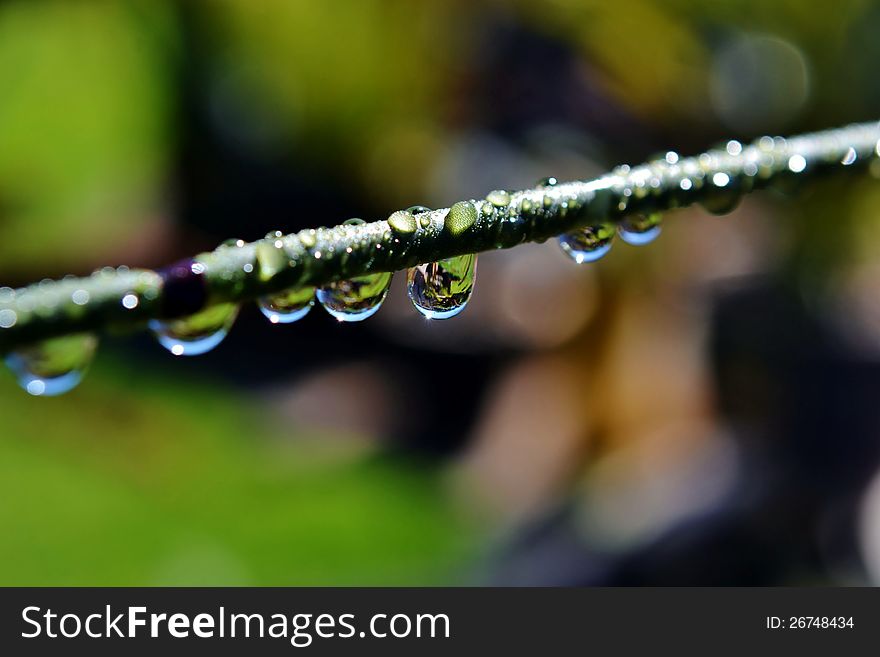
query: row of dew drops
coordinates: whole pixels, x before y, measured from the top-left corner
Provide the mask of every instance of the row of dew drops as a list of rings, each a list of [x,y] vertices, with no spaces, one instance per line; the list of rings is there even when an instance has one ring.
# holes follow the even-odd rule
[[[357,322],[369,318],[379,310],[388,292],[393,273],[383,272],[331,283],[322,287],[293,289],[266,296],[256,300],[260,310],[272,324],[286,324],[298,321],[307,315],[317,300],[330,315],[342,322]],[[80,382],[97,349],[97,337],[91,334],[76,334],[52,339],[10,353],[5,361],[23,389],[32,395],[52,396],[67,392]],[[466,307],[474,288],[477,254],[468,254],[412,267],[407,270],[407,293],[415,308],[428,319],[446,319],[458,315]],[[162,346],[175,355],[193,356],[208,352],[223,341],[238,315],[239,304],[216,304],[187,318],[169,320],[152,320],[148,325]],[[558,238],[561,249],[578,264],[598,261],[611,250],[615,235],[629,245],[640,246],[654,241],[661,233],[661,217],[659,213],[628,216],[619,221],[576,230]],[[732,194],[728,203],[702,203],[713,214],[727,214],[736,206],[740,194]],[[510,192],[496,190],[487,195],[486,201],[497,207],[507,206],[511,199]],[[684,177],[679,184],[684,191],[703,183],[701,171],[694,176]],[[716,172],[708,184],[722,189],[731,181],[727,174]],[[794,174],[803,171],[805,162],[802,156],[794,155],[788,164]],[[730,156],[742,152],[742,145],[733,139],[725,146]],[[551,177],[538,181],[538,188],[551,188],[559,183]],[[425,206],[414,206],[404,211],[409,216],[430,211]],[[678,155],[671,151],[661,158],[670,165],[678,162]],[[453,205],[446,221],[455,221]],[[229,240],[223,244],[244,244],[239,240]],[[467,210],[473,212],[474,206],[466,201]],[[628,174],[629,168],[624,166],[618,172]],[[266,236],[281,237],[280,230]],[[853,160],[854,149],[844,159]],[[356,219],[345,223],[365,223]]]
[[[392,272],[380,272],[331,283],[319,288],[296,288],[258,298],[257,307],[272,324],[290,324],[305,317],[317,301],[332,316],[341,322],[360,322],[376,314],[386,297],[393,277]],[[6,363],[23,389],[34,396],[55,396],[68,392],[80,383],[97,350],[98,340],[93,333],[80,333],[51,339],[23,347],[7,355]],[[477,254],[467,254],[411,267],[406,271],[408,296],[417,310],[427,319],[448,319],[462,312],[470,299],[476,279]],[[222,342],[238,316],[239,304],[222,302],[185,318],[166,320],[151,320],[147,325],[160,344],[173,354],[179,356],[193,356],[207,353]],[[404,211],[411,215],[431,211],[423,206],[414,206]],[[124,304],[136,303],[136,295],[126,295]],[[281,237],[280,230],[268,233],[267,238]],[[243,244],[242,240],[227,240],[224,244]],[[365,223],[361,220],[350,220],[346,223]]]

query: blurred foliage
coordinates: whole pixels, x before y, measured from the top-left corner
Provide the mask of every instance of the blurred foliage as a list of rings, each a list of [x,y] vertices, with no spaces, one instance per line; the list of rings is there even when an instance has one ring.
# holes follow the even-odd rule
[[[227,585],[390,584],[447,582],[469,548],[470,532],[444,500],[432,470],[397,461],[342,458],[331,450],[297,440],[296,433],[273,434],[263,418],[228,391],[201,380],[182,383],[132,372],[104,357],[89,374],[89,385],[55,399],[27,398],[6,374],[0,382],[0,497],[0,526],[5,534],[0,544],[0,582],[4,585]]]
[[[175,26],[162,2],[125,4],[89,1],[72,3],[61,0],[52,2],[13,2],[0,5],[0,88],[4,89],[0,110],[0,257],[6,270],[77,267],[87,254],[109,257],[119,244],[131,240],[144,225],[143,213],[154,208],[168,161],[170,92],[168,59],[174,52]]]

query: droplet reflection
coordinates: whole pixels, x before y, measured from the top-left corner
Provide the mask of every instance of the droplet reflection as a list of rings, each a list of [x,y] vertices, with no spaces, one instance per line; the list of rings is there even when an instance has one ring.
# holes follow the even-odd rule
[[[566,254],[579,264],[597,261],[608,253],[611,249],[613,242],[615,231],[613,224],[599,226],[582,229],[559,237],[559,245]]]
[[[239,308],[236,304],[225,303],[215,305],[188,317],[169,320],[150,320],[149,327],[161,345],[176,356],[192,356],[204,354],[217,346],[227,335],[237,316]]]
[[[451,258],[410,268],[407,273],[407,287],[409,298],[420,313],[430,319],[447,319],[455,316],[464,310],[471,296],[475,280],[477,260],[476,253]]]
[[[661,232],[661,227],[662,215],[659,213],[653,213],[648,215],[639,215],[625,218],[619,223],[617,228],[618,234],[622,240],[628,244],[636,246],[645,245],[655,240]]]
[[[317,290],[317,299],[328,312],[339,321],[352,322],[361,321],[370,317],[378,311],[387,294],[391,282],[392,274],[385,272],[356,277],[350,280],[333,282]]]
[[[75,334],[52,339],[22,348],[7,355],[6,363],[15,376],[20,386],[30,394],[37,396],[53,396],[65,393],[78,385],[92,360],[98,344],[97,338],[91,334]]]
[[[289,290],[273,295],[268,295],[258,299],[257,304],[262,314],[268,318],[271,323],[275,324],[280,323],[284,324],[294,322],[304,317],[310,311],[314,304],[315,288],[299,288]]]

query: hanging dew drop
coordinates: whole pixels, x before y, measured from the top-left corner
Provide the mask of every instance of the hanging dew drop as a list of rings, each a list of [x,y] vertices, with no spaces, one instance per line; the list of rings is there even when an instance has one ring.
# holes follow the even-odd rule
[[[661,213],[653,213],[648,215],[639,215],[625,218],[618,224],[617,229],[618,234],[623,241],[630,245],[639,246],[647,244],[655,240],[661,234],[661,225],[662,217]]]
[[[285,324],[294,322],[305,317],[314,305],[315,288],[296,288],[272,295],[267,295],[258,299],[257,304],[261,312],[273,324]]]
[[[416,232],[419,224],[412,213],[403,209],[403,211],[397,211],[390,215],[387,221],[392,231],[398,235],[408,235]]]
[[[408,295],[413,304],[420,313],[429,319],[444,319],[454,317],[464,310],[471,296],[475,280],[477,260],[476,254],[470,254],[412,267],[407,272],[407,285]]]
[[[204,354],[217,346],[227,335],[237,316],[239,308],[238,304],[224,303],[212,306],[195,314],[180,319],[162,320],[151,320],[148,325],[161,345],[176,356],[192,356]]]
[[[361,321],[370,317],[378,311],[387,294],[392,278],[392,273],[383,272],[356,277],[349,280],[333,282],[317,290],[317,298],[327,312],[340,321],[349,322]]]
[[[559,237],[559,243],[562,250],[578,264],[593,262],[599,260],[611,250],[615,233],[615,227],[611,224],[581,229]]]
[[[74,334],[44,341],[12,352],[6,356],[6,364],[16,377],[20,386],[30,394],[36,396],[56,396],[67,392],[78,385],[92,360],[98,344],[97,338],[91,334]]]

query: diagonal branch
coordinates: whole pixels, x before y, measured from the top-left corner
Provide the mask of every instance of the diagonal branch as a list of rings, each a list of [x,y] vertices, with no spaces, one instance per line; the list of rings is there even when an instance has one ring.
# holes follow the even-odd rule
[[[699,203],[716,212],[729,211],[743,194],[780,182],[801,180],[836,170],[853,170],[880,163],[880,123],[872,122],[787,138],[762,137],[746,147],[733,140],[723,148],[685,159],[670,151],[664,158],[635,167],[622,166],[595,180],[539,185],[533,189],[511,192],[496,190],[484,199],[461,201],[447,208],[413,214],[406,211],[395,212],[387,220],[306,230],[287,235],[277,234],[249,244],[239,240],[160,271],[107,267],[86,278],[67,277],[58,281],[43,281],[18,290],[0,287],[0,353],[40,339],[84,331],[134,329],[151,319],[186,316],[214,303],[244,301],[290,288],[316,286],[372,272],[397,271],[417,264],[499,248],[510,248],[527,241],[540,241],[583,227],[614,223],[632,215],[644,215]]]

